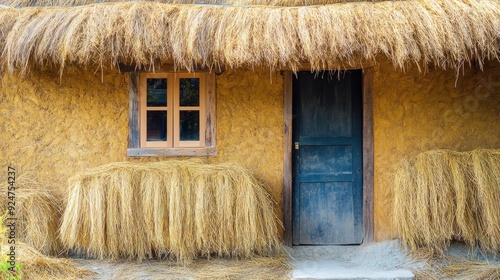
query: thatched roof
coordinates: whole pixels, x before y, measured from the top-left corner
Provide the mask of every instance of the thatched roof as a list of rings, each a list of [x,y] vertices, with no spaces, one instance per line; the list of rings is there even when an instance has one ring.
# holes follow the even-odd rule
[[[315,70],[342,63],[347,64],[363,60],[373,61],[384,54],[398,67],[402,68],[410,62],[425,66],[431,64],[444,68],[458,68],[474,60],[481,62],[488,59],[500,59],[500,0],[426,0],[342,3],[294,7],[278,6],[283,0],[264,0],[230,1],[208,0],[220,4],[175,4],[151,2],[120,2],[70,6],[76,4],[86,4],[96,0],[15,0],[11,3],[1,0],[12,6],[37,5],[58,5],[62,7],[48,7],[0,8],[0,46],[3,50],[1,61],[11,70],[28,70],[32,67],[54,65],[62,69],[69,64],[114,66],[119,62],[130,64],[149,65],[174,61],[177,66],[192,69],[198,66],[211,67],[242,67],[295,68],[302,62],[309,62]],[[289,1],[291,4],[316,4],[338,2],[334,0]],[[186,0],[162,0],[166,2],[195,2]],[[262,3],[276,6],[252,5]],[[220,5],[222,1],[233,5]]]
[[[375,2],[386,1],[384,0],[140,0],[138,1],[163,3],[168,4],[209,4],[220,5],[243,6],[286,6],[290,7],[295,6],[303,6],[322,5],[346,2],[361,2],[366,1]],[[79,6],[100,3],[123,2],[135,1],[133,0],[57,0],[0,0],[0,5],[5,5],[13,7],[29,7],[42,6],[46,7],[51,6]]]

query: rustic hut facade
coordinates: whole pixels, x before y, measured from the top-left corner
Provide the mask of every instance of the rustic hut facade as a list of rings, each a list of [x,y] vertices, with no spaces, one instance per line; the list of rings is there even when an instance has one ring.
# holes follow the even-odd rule
[[[64,189],[69,176],[91,167],[119,161],[146,162],[177,158],[198,158],[208,163],[234,162],[250,169],[268,188],[277,204],[276,211],[284,226],[283,237],[286,244],[358,244],[397,237],[391,225],[391,175],[395,165],[402,159],[433,148],[467,149],[500,147],[500,1],[430,0],[366,2],[332,1],[186,1],[165,0],[160,2],[24,1],[3,0],[0,9],[0,47],[3,73],[0,82],[1,154],[3,163],[17,167],[19,173],[32,173],[43,184]]]

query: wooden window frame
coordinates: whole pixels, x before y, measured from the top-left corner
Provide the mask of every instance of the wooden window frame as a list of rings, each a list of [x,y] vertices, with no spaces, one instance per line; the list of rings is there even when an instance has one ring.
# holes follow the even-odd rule
[[[372,63],[360,63],[360,64],[349,66],[341,65],[340,69],[351,70],[357,70],[361,69],[363,72],[362,80],[363,126],[363,211],[364,231],[363,244],[368,244],[374,242],[374,210],[373,206],[374,170],[374,144],[373,127],[372,88],[374,71]],[[292,141],[293,95],[293,70],[284,70],[284,155],[283,194],[283,213],[284,235],[284,244],[292,247],[293,227],[292,166]],[[295,71],[311,70],[310,65],[305,64]],[[337,66],[330,69],[337,69]]]
[[[215,88],[215,73],[211,72],[196,72],[194,73],[169,71],[156,73],[146,72],[130,72],[130,79],[129,104],[129,140],[127,152],[128,156],[205,156],[216,155],[215,136],[216,126],[215,115],[216,111]],[[167,126],[167,141],[146,141],[146,111],[167,110],[167,120],[173,120],[174,126],[170,125]],[[190,109],[195,110],[200,112],[200,141],[180,141],[180,134],[173,131],[179,131],[179,112]],[[200,78],[200,102],[199,106],[183,107],[179,105],[173,105],[179,103],[179,95],[174,93],[175,89],[179,87],[181,78]],[[166,107],[146,107],[146,78],[167,78],[167,84],[168,98]]]
[[[167,119],[168,123],[172,122],[174,110],[173,107],[174,85],[171,81],[174,79],[169,74],[153,73],[139,73],[139,94],[140,102],[139,100],[140,108],[140,147],[147,148],[173,148],[173,128],[171,125],[167,125],[167,141],[147,141],[147,133],[146,129],[147,115],[148,111],[167,111]],[[167,79],[167,106],[162,107],[158,106],[152,107],[147,107],[147,78],[162,79]]]

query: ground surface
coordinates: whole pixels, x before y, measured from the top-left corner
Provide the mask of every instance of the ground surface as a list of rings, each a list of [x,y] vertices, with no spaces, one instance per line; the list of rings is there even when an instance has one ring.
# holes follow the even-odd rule
[[[95,279],[381,279],[413,279],[413,273],[409,270],[416,266],[406,257],[400,247],[397,240],[358,246],[317,246],[285,247],[286,252],[282,255],[272,259],[266,258],[259,258],[243,261],[223,259],[213,259],[209,261],[201,259],[184,266],[165,261],[123,262],[112,262],[96,260],[77,260],[78,265],[88,268],[97,273]]]
[[[357,246],[313,246],[285,247],[285,252],[273,258],[255,258],[251,260],[220,259],[214,258],[209,260],[201,259],[194,261],[190,264],[180,265],[170,261],[144,261],[140,263],[133,261],[112,262],[100,260],[89,260],[75,259],[77,265],[90,269],[96,273],[95,279],[152,279],[283,279],[375,279],[379,280],[400,279],[427,279],[494,280],[500,279],[500,262],[499,257],[476,250],[472,250],[462,243],[453,243],[448,250],[446,256],[442,258],[423,259],[409,258],[404,252],[396,240]]]
[[[409,269],[415,267],[411,260],[407,258],[401,249],[397,240],[358,246],[312,246],[287,248],[287,250],[293,258],[290,262],[294,268],[292,272],[292,279],[413,279],[414,275]]]

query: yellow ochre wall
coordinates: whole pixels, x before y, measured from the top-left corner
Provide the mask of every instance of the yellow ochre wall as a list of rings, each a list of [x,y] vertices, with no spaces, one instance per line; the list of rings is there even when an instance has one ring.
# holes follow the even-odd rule
[[[16,75],[5,73],[0,82],[0,157],[4,171],[9,163],[18,169],[18,176],[26,176],[33,177],[50,187],[64,190],[68,178],[78,172],[107,163],[122,161],[153,161],[169,159],[165,157],[127,157],[129,100],[129,76],[114,70],[103,74],[79,69],[72,69],[63,73],[62,80],[56,72],[37,72],[23,78]],[[281,195],[283,171],[283,79],[279,73],[270,74],[268,70],[229,70],[216,77],[217,121],[217,156],[199,157],[207,163],[232,162],[242,165],[253,171],[257,178],[266,184],[277,204],[276,213],[281,218]],[[0,172],[0,182],[7,182],[7,172]]]
[[[4,170],[9,163],[18,169],[18,176],[26,175],[33,176],[46,185],[63,190],[70,176],[87,168],[118,161],[153,161],[165,159],[152,157],[142,158],[127,157],[129,83],[127,74],[121,74],[114,70],[105,72],[101,79],[101,74],[79,69],[66,70],[61,80],[56,72],[37,72],[23,78],[13,74],[4,73],[0,81],[0,157]],[[500,145],[500,62],[490,62],[483,71],[468,67],[457,77],[454,71],[432,70],[424,75],[412,68],[404,72],[394,70],[390,63],[383,61],[375,67],[373,89],[375,182],[374,189],[375,240],[383,240],[396,237],[390,223],[391,200],[391,173],[395,165],[402,159],[433,148],[450,148],[460,150],[468,150],[481,147],[497,149]],[[271,73],[267,70],[239,70],[228,70],[217,77],[217,156],[201,157],[207,163],[230,162],[240,164],[252,170],[261,181],[265,182],[277,203],[276,213],[281,217],[283,161],[283,77],[278,73]],[[0,172],[0,182],[7,182],[7,172]]]
[[[391,226],[391,174],[398,162],[403,159],[431,149],[441,148],[465,151],[480,148],[500,148],[500,62],[488,62],[483,71],[476,68],[466,68],[458,74],[454,71],[432,70],[424,75],[420,74],[416,69],[410,69],[405,73],[395,72],[389,62],[383,62],[375,68],[373,87],[374,143],[374,224],[376,240],[383,240],[397,236]]]

